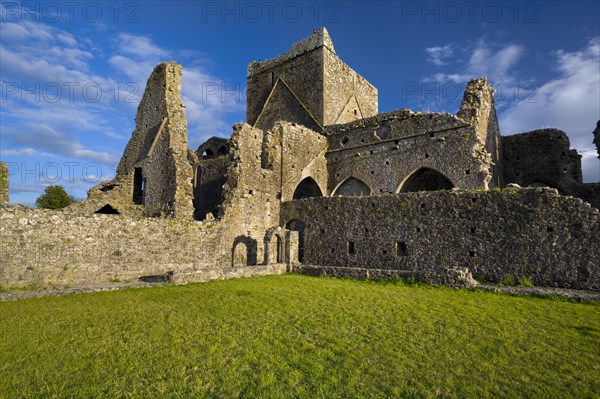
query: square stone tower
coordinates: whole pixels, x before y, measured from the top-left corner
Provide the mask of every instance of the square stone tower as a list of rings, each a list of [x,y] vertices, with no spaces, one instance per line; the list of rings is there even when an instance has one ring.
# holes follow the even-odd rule
[[[286,120],[304,125],[316,131],[322,132],[324,126],[350,122],[354,120],[376,115],[378,111],[378,93],[377,89],[340,59],[336,54],[330,37],[325,27],[314,31],[311,36],[294,44],[286,53],[269,60],[250,63],[248,69],[247,100],[247,123],[264,130],[268,129],[278,120]]]

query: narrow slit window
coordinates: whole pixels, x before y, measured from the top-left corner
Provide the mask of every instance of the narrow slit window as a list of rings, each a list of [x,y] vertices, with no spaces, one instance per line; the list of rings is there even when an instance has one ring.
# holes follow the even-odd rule
[[[397,242],[396,245],[396,252],[397,256],[406,256],[408,255],[407,246],[405,242]]]

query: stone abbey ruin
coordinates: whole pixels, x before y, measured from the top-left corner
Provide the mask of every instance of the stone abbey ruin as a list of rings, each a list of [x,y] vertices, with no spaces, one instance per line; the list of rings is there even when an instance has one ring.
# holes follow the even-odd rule
[[[479,281],[497,282],[507,276],[530,278],[535,285],[600,290],[600,183],[583,184],[580,159],[562,130],[544,129],[501,137],[494,104],[494,90],[484,77],[469,81],[458,114],[414,112],[407,109],[378,113],[378,90],[339,58],[324,27],[274,59],[249,63],[246,123],[235,125],[230,139],[212,137],[195,151],[188,148],[185,109],[180,97],[182,67],[174,62],[161,63],[152,72],[137,112],[136,127],[120,161],[115,178],[89,190],[87,199],[60,212],[18,207],[0,207],[1,264],[0,285],[7,287],[40,284],[95,284],[114,279],[134,281],[147,276],[167,276],[175,283],[295,271],[309,274],[366,278],[410,277],[431,283],[460,284],[472,276]],[[594,140],[598,146],[600,127],[595,127]]]

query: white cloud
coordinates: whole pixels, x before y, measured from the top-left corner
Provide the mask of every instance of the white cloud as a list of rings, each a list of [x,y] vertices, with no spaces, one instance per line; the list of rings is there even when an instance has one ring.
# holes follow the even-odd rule
[[[447,64],[447,60],[454,55],[454,51],[453,44],[448,44],[443,46],[438,46],[427,48],[425,50],[429,56],[428,60],[438,66],[441,66]]]
[[[38,153],[36,149],[30,148],[24,148],[17,150],[13,149],[9,150],[0,150],[0,155],[5,156],[25,156],[34,155]]]
[[[469,61],[467,71],[475,75],[486,75],[495,81],[503,81],[508,80],[511,70],[521,57],[523,53],[523,47],[514,44],[508,45],[495,52],[484,44],[480,42],[475,49]]]
[[[153,44],[151,39],[145,36],[141,36],[124,33],[118,34],[118,46],[121,53],[131,55],[140,59],[148,59],[163,58],[168,56],[169,52]]]
[[[4,22],[0,24],[0,34],[4,40],[10,41],[13,43],[26,43],[32,40],[48,42],[52,42],[54,35],[53,28],[47,25],[32,22],[24,20],[18,23],[12,22]]]
[[[21,125],[19,128],[8,127],[3,129],[3,138],[13,144],[19,146],[35,146],[36,150],[43,149],[47,151],[49,155],[91,160],[107,164],[113,163],[118,160],[116,156],[102,151],[94,151],[85,147],[69,134],[59,131],[48,125],[37,123],[29,123]],[[16,154],[5,154],[8,155],[30,155],[28,154]]]
[[[487,76],[490,81],[497,82],[506,85],[513,81],[512,76],[512,70],[524,54],[524,47],[516,44],[508,44],[502,47],[493,46],[486,42],[480,40],[472,51],[466,64],[459,66],[460,72],[450,73],[437,73],[423,80],[427,82],[454,83],[465,83],[474,78],[474,77]],[[426,50],[429,54],[428,60],[439,66],[447,64],[446,60],[453,56],[458,51],[455,44],[449,44],[444,46],[428,48]]]

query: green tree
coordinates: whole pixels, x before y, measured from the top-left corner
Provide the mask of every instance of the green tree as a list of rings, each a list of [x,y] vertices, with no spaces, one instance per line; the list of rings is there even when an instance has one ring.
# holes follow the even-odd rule
[[[38,208],[51,209],[61,209],[75,202],[76,202],[75,198],[67,194],[61,185],[51,186],[46,187],[44,193],[39,196],[36,200],[36,204]]]

